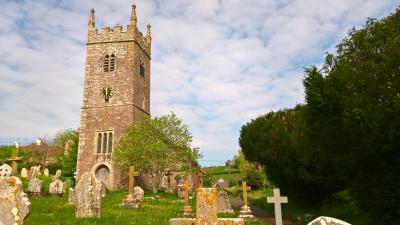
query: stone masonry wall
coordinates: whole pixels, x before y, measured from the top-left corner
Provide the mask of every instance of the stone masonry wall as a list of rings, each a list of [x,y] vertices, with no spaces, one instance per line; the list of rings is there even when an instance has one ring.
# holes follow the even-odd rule
[[[117,146],[119,138],[123,135],[128,126],[132,123],[138,120],[141,116],[150,114],[150,42],[138,31],[136,27],[129,26],[127,31],[122,31],[122,26],[117,26],[112,30],[108,28],[103,29],[103,33],[99,34],[95,28],[89,28],[86,58],[83,103],[81,113],[81,119],[79,131],[79,145],[77,167],[77,179],[79,180],[82,174],[86,172],[95,172],[98,167],[104,165],[110,170],[110,189],[122,189],[127,187],[126,176],[126,171],[116,167],[111,154],[105,153],[97,153],[96,145],[97,141],[96,132],[101,131],[113,131],[113,150]],[[115,54],[115,71],[104,72],[103,68],[105,56]],[[107,103],[101,91],[105,88],[112,88],[112,95]],[[145,76],[140,76],[140,63],[143,63],[145,70]]]

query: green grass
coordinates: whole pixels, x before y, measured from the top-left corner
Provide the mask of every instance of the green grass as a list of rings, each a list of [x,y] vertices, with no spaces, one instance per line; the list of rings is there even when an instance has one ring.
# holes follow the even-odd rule
[[[119,205],[127,193],[122,191],[109,192],[102,200],[101,205],[101,218],[95,218],[75,219],[75,206],[67,203],[67,196],[60,197],[56,196],[33,196],[29,197],[32,204],[32,211],[25,221],[25,225],[37,225],[48,224],[52,225],[89,224],[114,224],[155,225],[169,224],[169,219],[179,217],[179,212],[183,204],[182,200],[178,199],[176,194],[160,193],[156,194],[160,196],[160,200],[154,200],[148,197],[153,196],[153,193],[145,191],[145,200],[139,209],[131,209],[119,208]],[[262,223],[255,221],[250,221],[245,223],[247,225],[261,225]],[[220,217],[228,217],[237,216],[237,211],[235,215],[223,214],[219,214]],[[195,198],[191,203],[193,208],[195,203]]]

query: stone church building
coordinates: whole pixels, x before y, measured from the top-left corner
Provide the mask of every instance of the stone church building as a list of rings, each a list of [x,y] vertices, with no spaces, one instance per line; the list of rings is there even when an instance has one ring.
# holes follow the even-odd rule
[[[88,24],[88,32],[83,100],[79,132],[79,145],[77,165],[77,179],[79,180],[84,172],[94,172],[97,178],[106,184],[109,189],[122,189],[127,187],[127,173],[126,168],[117,168],[113,160],[113,151],[120,138],[130,124],[136,121],[143,115],[150,115],[150,72],[151,50],[151,38],[150,25],[147,26],[147,31],[144,36],[138,29],[135,6],[133,5],[129,24],[126,29],[119,25],[112,27],[105,27],[100,31],[96,29],[94,10],[91,9]]]

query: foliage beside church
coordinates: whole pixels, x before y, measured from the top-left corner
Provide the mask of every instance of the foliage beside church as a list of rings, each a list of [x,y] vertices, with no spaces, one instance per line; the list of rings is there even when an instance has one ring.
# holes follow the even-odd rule
[[[400,116],[400,8],[394,13],[379,21],[370,18],[362,29],[352,29],[349,34],[337,47],[337,55],[328,54],[322,69],[312,66],[306,69],[304,81],[306,103],[290,109],[283,109],[276,112],[270,112],[253,120],[241,128],[240,144],[247,159],[264,165],[269,179],[286,193],[294,198],[318,206],[338,192],[345,190],[349,192],[357,205],[375,218],[375,224],[399,224],[400,220],[398,216],[400,197],[399,177],[400,171]]]

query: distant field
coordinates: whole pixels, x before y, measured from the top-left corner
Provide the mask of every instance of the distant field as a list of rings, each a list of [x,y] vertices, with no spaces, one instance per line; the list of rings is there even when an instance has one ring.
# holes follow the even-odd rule
[[[235,168],[230,168],[230,169],[226,166],[218,166],[214,167],[207,167],[203,168],[206,173],[206,175],[205,179],[209,179],[211,182],[212,183],[217,180],[217,179],[222,178],[225,180],[229,180],[230,186],[238,185],[237,184],[237,182],[240,177],[239,170]]]

